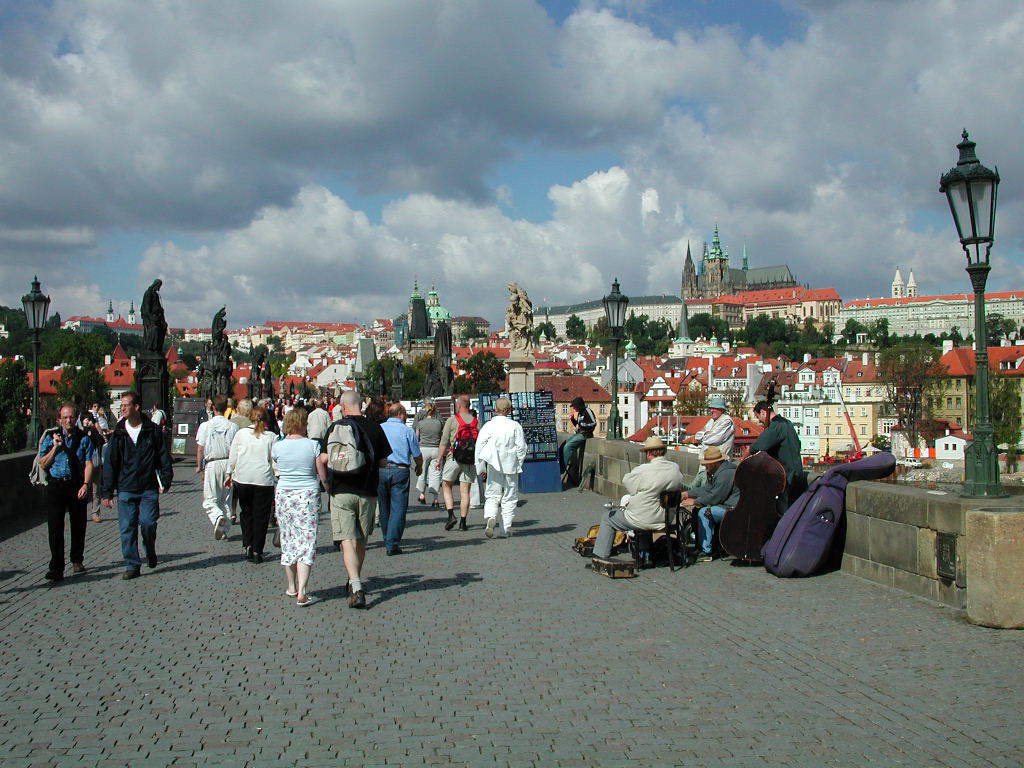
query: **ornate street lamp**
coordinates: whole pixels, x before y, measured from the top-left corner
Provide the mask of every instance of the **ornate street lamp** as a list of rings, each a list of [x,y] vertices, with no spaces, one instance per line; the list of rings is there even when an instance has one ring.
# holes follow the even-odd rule
[[[990,416],[988,359],[985,320],[985,288],[990,267],[989,257],[993,241],[999,173],[982,166],[975,153],[975,144],[964,129],[958,148],[960,155],[956,166],[940,177],[940,192],[945,192],[967,261],[966,270],[969,274],[974,293],[975,331],[975,363],[976,419],[972,431],[975,438],[965,451],[965,482],[962,496],[974,498],[1006,496],[999,482],[998,457],[994,442],[994,431]]]
[[[40,390],[38,356],[40,344],[39,334],[46,321],[50,302],[50,298],[41,292],[39,278],[35,276],[31,284],[31,291],[22,297],[22,302],[28,328],[33,331],[33,356],[34,378],[32,414],[29,431],[29,440],[32,447],[38,442],[39,434],[39,394]]]
[[[629,299],[620,292],[619,282],[616,278],[613,282],[611,293],[602,299],[607,323],[613,344],[611,409],[607,433],[607,437],[611,439],[622,439],[622,432],[618,412],[618,348],[625,320],[625,314]]]

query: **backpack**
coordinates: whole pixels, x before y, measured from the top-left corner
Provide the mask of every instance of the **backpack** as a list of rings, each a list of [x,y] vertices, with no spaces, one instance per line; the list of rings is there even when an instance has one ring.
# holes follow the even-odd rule
[[[229,457],[230,447],[231,441],[228,436],[231,427],[230,423],[226,424],[211,425],[206,441],[206,447],[204,453],[204,460],[208,461],[220,459],[225,459]]]
[[[455,417],[459,425],[455,437],[452,448],[452,453],[456,462],[460,464],[472,464],[475,460],[475,445],[479,434],[478,421],[475,417],[471,422],[465,422],[460,415],[456,414]]]
[[[333,485],[337,483],[358,487],[363,486],[376,459],[372,444],[359,424],[348,418],[343,418],[332,423],[327,432],[326,443],[326,451],[328,458],[328,468]]]

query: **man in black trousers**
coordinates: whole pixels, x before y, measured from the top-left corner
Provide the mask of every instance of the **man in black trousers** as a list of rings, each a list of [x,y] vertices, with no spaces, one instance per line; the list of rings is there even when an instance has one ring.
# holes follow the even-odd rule
[[[40,445],[38,461],[47,474],[46,487],[48,532],[51,557],[46,579],[52,584],[59,582],[64,576],[64,542],[65,516],[69,517],[71,534],[70,557],[74,574],[86,572],[83,560],[87,510],[93,471],[94,446],[88,435],[76,425],[78,411],[74,405],[68,404],[60,408],[57,428],[46,432]]]

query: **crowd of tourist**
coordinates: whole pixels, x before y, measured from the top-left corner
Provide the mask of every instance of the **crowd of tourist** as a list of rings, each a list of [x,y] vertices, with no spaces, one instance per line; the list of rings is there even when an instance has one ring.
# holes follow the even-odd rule
[[[528,448],[521,425],[510,419],[511,401],[498,399],[493,417],[482,429],[466,395],[456,398],[454,415],[442,423],[435,403],[425,402],[411,427],[403,404],[346,392],[337,399],[234,401],[220,395],[206,400],[206,414],[196,431],[196,474],[202,475],[202,508],[216,541],[229,541],[232,526],[239,525],[244,559],[254,563],[263,562],[270,528],[277,528],[274,539],[286,577],[285,594],[304,607],[316,601],[308,589],[314,561],[323,494],[327,492],[327,510],[333,545],[341,553],[349,607],[366,606],[363,569],[368,541],[379,524],[386,556],[401,555],[413,475],[417,475],[418,502],[435,507],[442,498],[447,512],[444,530],[468,531],[467,516],[483,481],[484,536],[494,538],[500,513],[504,534],[511,537],[518,497],[518,480]],[[61,408],[57,426],[45,432],[38,446],[38,471],[46,477],[51,560],[46,577],[54,585],[65,577],[64,521],[70,521],[72,573],[85,573],[84,546],[89,500],[95,495],[103,507],[112,508],[116,499],[125,580],[139,577],[142,565],[138,542],[140,534],[148,568],[158,567],[156,539],[160,496],[170,487],[173,475],[163,412],[143,413],[139,396],[130,391],[121,397],[119,420],[113,424],[97,405],[86,411],[71,403]],[[455,514],[455,485],[459,485],[459,515]]]

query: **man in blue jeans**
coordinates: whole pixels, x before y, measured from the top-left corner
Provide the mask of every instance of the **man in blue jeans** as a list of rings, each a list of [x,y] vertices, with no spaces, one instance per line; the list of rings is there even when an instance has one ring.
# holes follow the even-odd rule
[[[407,411],[399,402],[388,407],[388,419],[381,426],[391,448],[386,465],[379,470],[378,505],[380,525],[385,544],[386,554],[390,556],[402,554],[400,545],[404,530],[409,499],[410,477],[410,467],[415,462],[416,474],[422,473],[422,454],[416,434],[406,423]]]
[[[715,526],[721,522],[727,509],[735,506],[739,499],[739,489],[735,487],[733,482],[736,469],[736,464],[726,457],[717,446],[708,446],[700,463],[706,468],[708,479],[707,484],[684,492],[682,496],[684,506],[698,509],[698,544],[701,550],[698,563],[712,560],[712,539]]]
[[[134,579],[140,575],[141,565],[137,539],[140,528],[149,568],[155,568],[158,564],[155,544],[159,509],[159,495],[166,492],[173,479],[172,463],[167,443],[160,430],[142,411],[139,395],[134,392],[125,392],[121,399],[121,419],[111,435],[107,455],[104,461],[100,503],[109,508],[113,506],[113,494],[117,492],[120,536],[125,568],[122,579]]]

